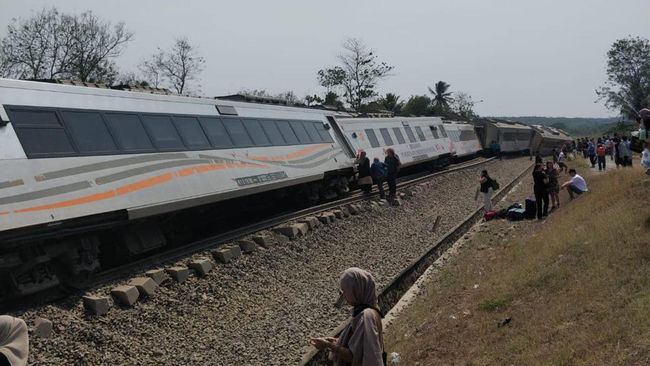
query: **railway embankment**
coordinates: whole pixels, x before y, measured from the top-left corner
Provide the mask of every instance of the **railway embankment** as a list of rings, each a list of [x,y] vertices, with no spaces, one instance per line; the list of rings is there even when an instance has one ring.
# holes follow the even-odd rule
[[[511,364],[530,365],[561,364],[616,365],[648,364],[650,360],[650,337],[646,329],[650,318],[650,220],[650,181],[640,168],[609,170],[603,173],[590,169],[579,160],[572,163],[588,181],[590,192],[570,202],[566,192],[561,192],[561,208],[552,212],[544,222],[495,220],[478,224],[428,270],[404,301],[401,309],[387,326],[386,345],[388,352],[398,352],[404,365],[453,364]],[[499,206],[504,207],[515,201],[522,202],[531,193],[532,180],[529,175]],[[563,174],[560,183],[568,178]]]
[[[80,298],[76,295],[62,301],[16,313],[32,325],[39,316],[50,320],[54,329],[48,338],[31,337],[30,364],[41,365],[70,364],[90,365],[113,364],[149,365],[190,364],[229,365],[279,365],[296,364],[308,348],[307,338],[329,333],[347,317],[347,312],[333,307],[338,296],[337,277],[342,270],[351,266],[367,268],[375,274],[380,286],[385,286],[447,232],[480,206],[482,201],[475,199],[478,175],[481,169],[488,169],[492,175],[503,182],[512,180],[531,163],[527,158],[491,161],[486,164],[438,176],[419,185],[415,195],[398,206],[378,207],[320,227],[299,238],[277,242],[224,264],[218,264],[203,276],[192,275],[183,282],[169,281],[162,283],[151,296],[136,301],[130,306],[116,305],[103,316],[94,316],[85,311]],[[90,290],[94,295],[107,296],[117,285],[128,285],[129,277]],[[186,266],[191,258],[170,265]]]

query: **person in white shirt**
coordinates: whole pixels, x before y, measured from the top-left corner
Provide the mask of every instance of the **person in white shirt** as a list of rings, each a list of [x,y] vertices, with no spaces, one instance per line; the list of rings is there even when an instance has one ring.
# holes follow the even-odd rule
[[[646,174],[650,176],[650,151],[648,147],[648,143],[647,142],[643,142],[643,149],[641,159],[641,163],[642,167],[646,169]]]
[[[568,174],[572,177],[570,180],[562,184],[562,188],[566,188],[568,192],[571,199],[574,199],[574,194],[580,195],[583,193],[588,191],[587,185],[585,180],[579,175],[577,173],[575,169],[570,169]]]
[[[565,162],[566,158],[564,152],[562,151],[560,151],[557,163],[560,169],[559,170],[560,173],[565,172],[567,172],[568,168],[568,167]]]

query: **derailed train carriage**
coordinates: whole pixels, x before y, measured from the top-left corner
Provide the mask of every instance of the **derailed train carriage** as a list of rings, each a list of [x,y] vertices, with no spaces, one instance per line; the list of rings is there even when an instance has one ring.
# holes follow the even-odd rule
[[[358,149],[367,149],[370,156],[382,156],[385,148],[394,147],[405,166],[427,163],[445,165],[458,153],[473,155],[466,143],[471,136],[465,127],[459,133],[450,124],[451,138],[440,118],[353,119],[346,113],[334,111],[157,94],[34,82],[0,79],[0,278],[0,298],[34,293],[57,285],[61,282],[73,283],[81,276],[170,245],[188,242],[198,221],[211,220],[217,226],[224,224],[211,216],[228,214],[223,205],[230,203],[233,210],[256,209],[242,206],[237,200],[263,196],[266,203],[289,197],[309,203],[345,194],[354,177],[354,159]]]
[[[478,136],[484,149],[489,150],[492,143],[494,141],[499,143],[501,152],[506,154],[521,153],[526,154],[530,152],[532,135],[533,131],[531,127],[522,123],[518,122],[503,120],[481,118],[473,121]]]
[[[552,155],[553,150],[560,151],[562,147],[571,143],[572,139],[566,132],[552,127],[539,125],[534,125],[532,126],[534,133],[531,142],[531,152],[536,154],[538,153],[543,156]]]

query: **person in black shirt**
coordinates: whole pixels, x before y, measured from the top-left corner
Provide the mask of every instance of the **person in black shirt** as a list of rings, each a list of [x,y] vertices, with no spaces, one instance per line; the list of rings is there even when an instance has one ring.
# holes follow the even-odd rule
[[[545,215],[546,217],[548,213],[549,199],[549,195],[547,187],[549,180],[543,169],[543,164],[536,164],[535,168],[532,174],[534,183],[534,194],[536,199],[536,203],[537,215],[538,220],[542,220]]]
[[[492,210],[492,203],[491,198],[493,194],[494,189],[494,182],[492,178],[488,174],[487,170],[482,170],[479,180],[480,184],[480,191],[484,197],[484,209],[486,212]]]
[[[387,167],[387,174],[386,179],[388,184],[389,190],[389,199],[394,199],[396,194],[396,178],[400,168],[401,164],[400,159],[392,148],[386,149],[386,156],[384,162]]]
[[[366,155],[366,151],[360,151],[357,159],[354,164],[358,164],[358,184],[361,189],[365,194],[369,194],[372,188],[372,181],[370,169],[370,162]]]

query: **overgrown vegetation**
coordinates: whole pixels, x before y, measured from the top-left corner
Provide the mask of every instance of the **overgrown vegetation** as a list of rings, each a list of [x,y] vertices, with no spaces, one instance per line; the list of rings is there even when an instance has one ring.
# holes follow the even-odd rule
[[[404,364],[436,365],[441,364],[522,365],[629,365],[650,363],[650,278],[650,182],[640,169],[615,170],[605,174],[591,173],[583,166],[581,170],[589,183],[590,192],[571,202],[565,201],[566,193],[562,192],[562,208],[552,213],[544,223],[528,222],[517,224],[516,229],[511,229],[512,223],[503,220],[490,222],[489,230],[480,232],[450,261],[445,265],[417,299],[387,332],[387,351],[400,353]],[[503,239],[499,234],[507,232]]]

